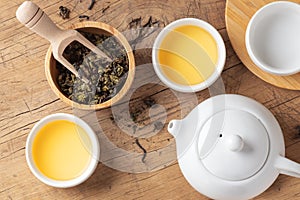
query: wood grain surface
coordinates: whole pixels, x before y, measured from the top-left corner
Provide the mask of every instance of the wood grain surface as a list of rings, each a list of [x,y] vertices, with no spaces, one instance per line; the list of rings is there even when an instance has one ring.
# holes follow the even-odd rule
[[[27,135],[35,123],[43,117],[56,112],[74,113],[73,109],[59,99],[52,91],[47,82],[44,70],[44,61],[49,43],[35,34],[19,23],[15,17],[15,12],[22,0],[0,0],[0,7],[0,95],[0,199],[109,199],[208,199],[194,190],[183,177],[176,161],[164,168],[156,171],[138,174],[121,172],[99,164],[95,172],[84,184],[68,189],[58,189],[46,186],[35,178],[27,166],[25,158],[25,147]],[[286,154],[288,158],[300,162],[300,115],[299,111],[300,101],[300,92],[278,88],[263,81],[250,72],[241,62],[232,48],[225,26],[225,0],[189,0],[185,1],[175,0],[117,0],[97,1],[93,9],[88,11],[90,0],[56,0],[50,1],[34,0],[50,17],[57,24],[62,28],[68,28],[73,24],[79,22],[78,16],[84,14],[90,16],[91,21],[101,21],[113,26],[122,32],[128,30],[128,24],[134,19],[141,17],[143,25],[147,22],[150,16],[167,24],[179,18],[190,17],[200,18],[209,22],[222,34],[227,50],[227,58],[222,77],[227,93],[241,94],[253,98],[268,107],[278,120],[283,130],[286,146]],[[140,144],[149,152],[166,146],[174,140],[166,131],[166,126],[170,119],[182,118],[196,105],[188,95],[184,107],[180,106],[172,91],[159,84],[147,84],[137,89],[133,94],[129,103],[131,111],[142,107],[145,98],[150,98],[164,107],[167,114],[165,123],[163,129],[151,138],[140,140]],[[111,117],[112,110],[108,108],[96,112],[98,121],[107,137],[118,146],[129,151],[143,153],[135,142],[135,138],[125,134],[115,125]],[[260,200],[273,199],[300,199],[300,179],[281,175],[266,192],[255,198]],[[151,49],[137,51],[135,57],[137,65],[136,81],[151,79],[156,77],[151,65]],[[70,19],[64,21],[57,13],[60,5],[66,6],[71,9]],[[137,120],[141,123],[149,124],[149,109],[143,109]],[[197,103],[209,98],[210,94],[208,90],[197,93]],[[144,64],[149,64],[146,75],[140,67]]]
[[[300,90],[300,73],[288,76],[283,76],[273,75],[262,70],[253,63],[247,52],[245,42],[245,35],[248,23],[256,11],[265,5],[275,0],[257,0],[253,1],[249,0],[228,0],[226,6],[226,23],[228,34],[234,49],[239,57],[248,69],[256,75],[265,81],[278,87],[295,90]],[[300,3],[300,0],[295,0],[292,2]]]

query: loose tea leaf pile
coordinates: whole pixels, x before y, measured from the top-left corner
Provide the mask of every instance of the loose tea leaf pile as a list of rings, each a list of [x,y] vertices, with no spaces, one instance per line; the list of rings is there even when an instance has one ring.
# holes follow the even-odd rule
[[[90,105],[102,103],[114,97],[121,89],[126,81],[129,68],[129,63],[125,48],[121,45],[115,37],[81,32],[84,36],[100,49],[114,61],[109,63],[106,58],[100,57],[78,42],[76,41],[72,42],[64,51],[63,55],[76,69],[80,75],[80,76],[85,77],[90,81],[87,83],[78,78],[58,62],[56,66],[59,72],[57,81],[61,91],[64,95],[73,101],[83,104]]]

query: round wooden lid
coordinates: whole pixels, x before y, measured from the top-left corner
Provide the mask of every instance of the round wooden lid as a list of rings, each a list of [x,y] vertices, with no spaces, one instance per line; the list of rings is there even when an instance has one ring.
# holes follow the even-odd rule
[[[295,74],[290,76],[279,76],[267,73],[259,68],[253,63],[248,54],[246,49],[245,40],[245,34],[248,23],[253,15],[258,9],[267,4],[274,1],[272,0],[258,0],[254,1],[246,0],[227,0],[226,7],[226,15],[225,13],[227,31],[231,42],[234,49],[237,54],[246,67],[253,73],[260,78],[265,81],[275,86],[287,89],[296,90],[300,90],[300,73]],[[293,2],[300,3],[300,0],[293,0]]]

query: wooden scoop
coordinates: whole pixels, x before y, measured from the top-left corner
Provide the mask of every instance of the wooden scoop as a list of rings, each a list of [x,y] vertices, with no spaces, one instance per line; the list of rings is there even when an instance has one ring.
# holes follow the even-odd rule
[[[24,1],[16,11],[16,16],[19,21],[31,30],[35,32],[46,39],[51,42],[52,50],[54,58],[58,61],[75,75],[83,80],[88,84],[88,80],[84,77],[79,77],[78,71],[74,67],[71,63],[70,63],[63,57],[63,53],[66,47],[72,42],[76,40],[77,41],[98,55],[105,58],[110,62],[113,62],[109,57],[77,31],[75,30],[62,30],[56,26],[53,22],[37,5],[30,1]]]

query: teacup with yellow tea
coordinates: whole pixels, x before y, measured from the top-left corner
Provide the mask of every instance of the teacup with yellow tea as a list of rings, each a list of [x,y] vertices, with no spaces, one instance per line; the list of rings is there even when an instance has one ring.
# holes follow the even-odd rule
[[[199,91],[208,87],[215,82],[220,75],[225,63],[226,52],[224,43],[218,31],[208,23],[198,19],[189,18],[185,18],[173,22],[167,26],[160,32],[155,41],[152,53],[152,59],[155,71],[161,80],[163,82],[172,89],[183,92],[192,92]]]
[[[99,158],[99,145],[98,140],[94,132],[84,121],[73,115],[58,113],[45,117],[34,126],[28,137],[26,147],[26,156],[27,162],[31,170],[36,177],[43,182],[48,185],[56,187],[71,187],[79,184],[86,180],[93,172],[97,165]]]

